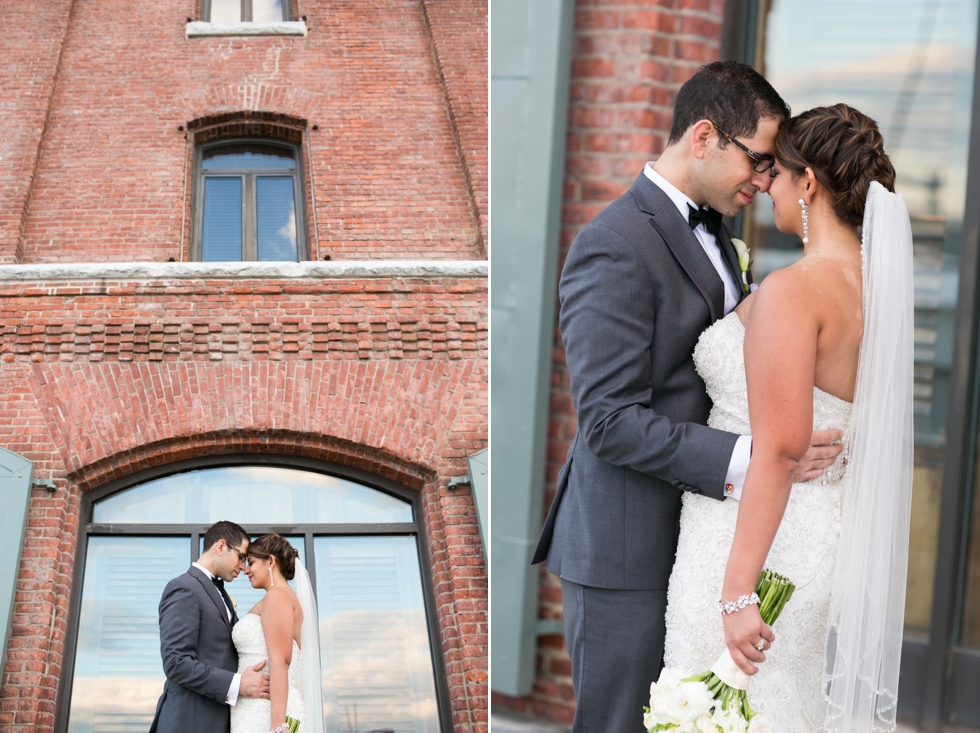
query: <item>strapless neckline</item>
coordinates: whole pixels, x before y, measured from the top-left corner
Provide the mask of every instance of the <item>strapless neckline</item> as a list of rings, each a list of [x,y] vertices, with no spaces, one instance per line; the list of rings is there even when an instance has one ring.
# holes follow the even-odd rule
[[[838,403],[849,410],[853,407],[853,402],[841,398],[814,385],[814,391]],[[745,327],[738,314],[734,310],[721,320],[732,318],[737,324],[741,332],[743,341],[744,341]]]

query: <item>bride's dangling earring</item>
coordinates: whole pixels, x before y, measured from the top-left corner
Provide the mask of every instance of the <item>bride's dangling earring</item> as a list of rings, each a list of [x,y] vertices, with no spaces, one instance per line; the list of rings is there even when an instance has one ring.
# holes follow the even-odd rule
[[[274,583],[273,570],[271,564],[269,567],[270,583],[270,587],[274,587]]]
[[[798,202],[802,206],[803,236],[802,241],[804,245],[809,244],[808,227],[808,206],[802,197]]]

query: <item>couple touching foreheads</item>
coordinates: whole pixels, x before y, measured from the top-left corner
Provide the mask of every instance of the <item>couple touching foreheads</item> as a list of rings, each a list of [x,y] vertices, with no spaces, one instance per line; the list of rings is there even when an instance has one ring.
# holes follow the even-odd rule
[[[643,730],[643,708],[663,665],[693,674],[706,671],[725,649],[749,679],[748,699],[781,732],[893,730],[903,622],[911,482],[913,329],[912,245],[908,212],[894,189],[895,173],[875,121],[844,103],[795,115],[768,82],[748,65],[722,61],[704,67],[678,91],[669,142],[657,162],[648,164],[631,188],[584,228],[571,245],[560,279],[560,322],[578,425],[534,559],[562,578],[565,631],[577,704],[573,732],[625,733]],[[752,286],[748,252],[721,221],[740,212],[760,190],[771,195],[776,228],[803,241],[802,259]],[[788,577],[797,587],[773,629],[763,622],[754,590],[763,567]]]
[[[162,662],[167,679],[149,733],[284,733],[297,725],[300,733],[322,733],[323,726],[317,615],[309,577],[295,549],[279,534],[265,534],[252,541],[240,525],[222,520],[205,531],[203,555],[184,574],[168,582],[159,605]],[[266,595],[241,619],[237,615],[234,601],[223,586],[245,571],[253,588],[264,590]],[[301,690],[297,685],[297,674],[302,676]],[[287,582],[295,578],[295,592]]]

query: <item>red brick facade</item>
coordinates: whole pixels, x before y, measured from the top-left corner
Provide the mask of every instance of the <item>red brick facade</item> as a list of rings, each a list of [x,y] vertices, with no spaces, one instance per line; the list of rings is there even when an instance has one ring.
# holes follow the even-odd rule
[[[420,492],[440,634],[456,731],[487,731],[487,573],[470,489],[447,489],[448,478],[466,474],[466,456],[487,447],[488,334],[486,269],[479,266],[487,250],[487,3],[483,0],[292,0],[294,18],[306,17],[307,37],[185,38],[186,21],[199,18],[199,0],[48,0],[26,14],[17,2],[0,3],[5,81],[0,90],[5,129],[0,135],[0,446],[33,461],[35,479],[54,479],[57,491],[32,490],[6,663],[0,681],[0,731],[53,731],[69,615],[83,492],[146,468],[198,456],[251,453],[304,456],[363,469]],[[294,137],[302,152],[310,259],[330,262],[289,275],[199,275],[178,269],[189,259],[194,145],[222,125],[238,127],[228,132]],[[58,263],[168,263],[166,274],[95,277],[43,269]],[[414,260],[406,275],[364,272],[343,276],[345,260]],[[426,270],[425,261],[463,260],[458,269]]]
[[[678,88],[704,64],[719,59],[725,0],[577,0],[574,28],[559,268],[577,231],[630,186],[648,160],[656,159],[668,140],[673,100]],[[518,699],[494,695],[493,703],[571,724],[575,707],[569,659],[562,636],[542,636],[538,638],[537,677],[532,695]],[[551,384],[545,512],[554,498],[556,479],[576,429],[561,338],[556,328]],[[560,580],[543,570],[540,591],[540,619],[562,618]]]

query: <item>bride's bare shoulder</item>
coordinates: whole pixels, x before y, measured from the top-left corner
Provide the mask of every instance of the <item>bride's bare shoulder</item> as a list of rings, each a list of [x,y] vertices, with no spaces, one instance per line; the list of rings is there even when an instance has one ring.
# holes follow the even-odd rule
[[[771,308],[785,309],[794,307],[798,304],[805,305],[807,299],[805,295],[813,278],[813,273],[793,265],[773,271],[767,275],[759,286],[739,307],[739,314],[744,322],[749,322],[751,313],[756,310],[767,310]]]

